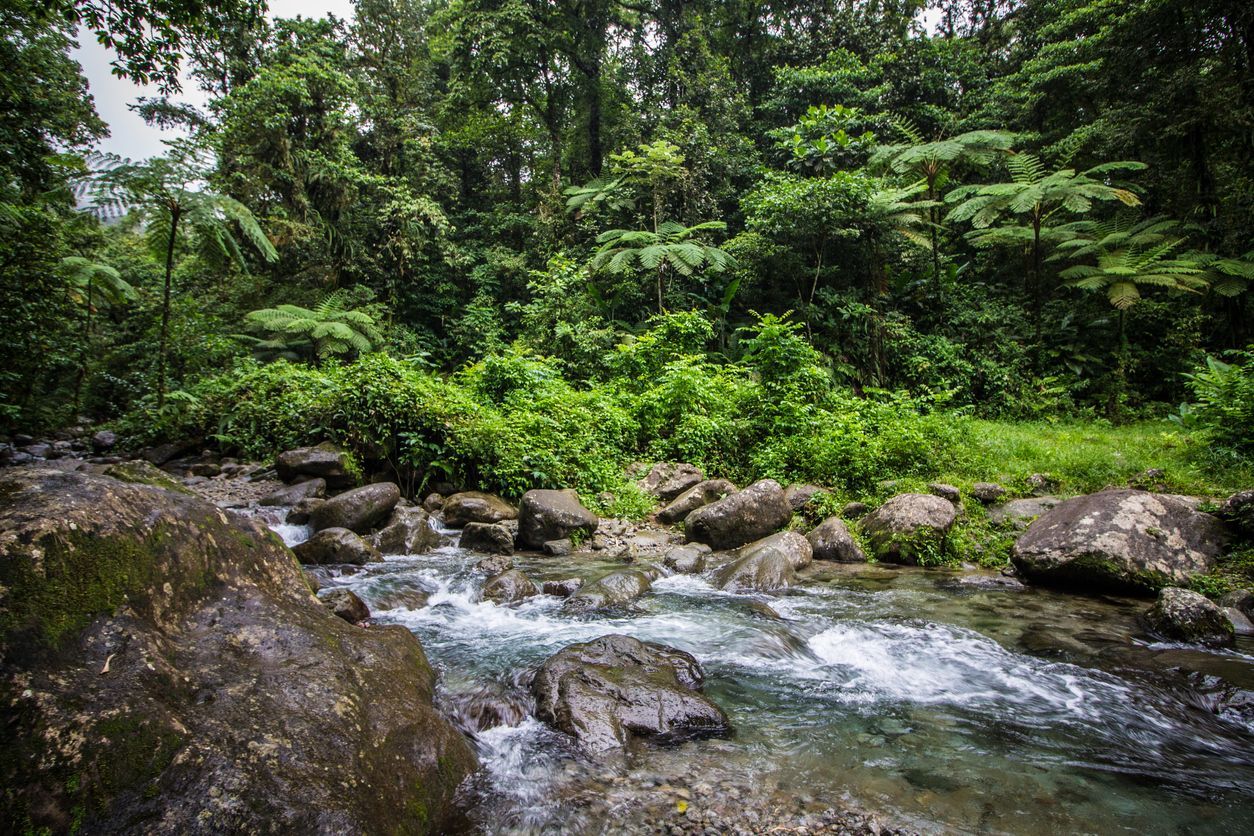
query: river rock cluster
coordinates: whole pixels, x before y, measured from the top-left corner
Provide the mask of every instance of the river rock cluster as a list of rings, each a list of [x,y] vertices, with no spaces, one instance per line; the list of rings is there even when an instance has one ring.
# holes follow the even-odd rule
[[[476,766],[469,742],[433,707],[433,672],[412,632],[375,624],[365,603],[347,588],[321,583],[394,555],[416,555],[453,543],[470,554],[468,568],[482,578],[481,598],[509,608],[543,595],[562,598],[561,612],[576,619],[631,610],[664,574],[700,575],[716,589],[750,595],[761,618],[779,619],[765,599],[806,581],[816,564],[926,564],[953,551],[952,534],[972,503],[1015,539],[1007,577],[975,573],[946,581],[952,589],[1027,589],[1023,582],[1091,593],[1158,596],[1144,616],[1144,631],[1155,640],[1221,647],[1254,630],[1254,593],[1239,590],[1215,602],[1186,588],[1192,578],[1211,569],[1248,520],[1252,498],[1238,494],[1215,516],[1189,498],[1122,488],[1063,500],[1047,493],[1017,498],[995,483],[976,483],[968,494],[950,485],[932,484],[926,493],[899,493],[873,508],[853,502],[834,514],[822,488],[763,479],[742,488],[683,463],[660,463],[644,473],[638,484],[659,502],[649,521],[603,520],[572,490],[531,490],[514,502],[492,494],[446,486],[423,497],[406,497],[399,483],[362,480],[351,456],[329,443],[282,452],[271,466],[184,455],[196,446],[171,447],[132,461],[99,454],[117,441],[104,438],[54,449],[26,444],[19,467],[0,472],[1,512],[0,664],[5,698],[17,721],[4,732],[20,758],[3,760],[4,777],[32,825],[66,830],[78,804],[91,803],[112,822],[148,822],[165,833],[185,829],[200,815],[220,830],[250,830],[267,820],[291,830],[380,832],[393,809],[419,813],[432,831],[457,820],[456,788]],[[612,634],[562,647],[525,677],[536,715],[595,758],[626,750],[636,741],[662,743],[735,734],[725,711],[704,694],[701,661],[677,648]],[[593,577],[531,578],[514,559],[518,553],[620,564]],[[290,552],[274,536],[231,508],[269,514],[309,532]],[[398,588],[376,604],[415,608],[427,603],[423,590]],[[205,811],[157,800],[177,784],[180,800],[203,794]],[[698,832],[723,820],[681,820],[658,832]],[[332,775],[353,776],[332,793]]]

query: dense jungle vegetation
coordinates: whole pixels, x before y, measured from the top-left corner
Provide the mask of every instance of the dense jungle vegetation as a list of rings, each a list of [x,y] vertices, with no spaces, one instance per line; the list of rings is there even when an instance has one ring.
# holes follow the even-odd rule
[[[81,421],[112,422],[136,444],[194,436],[254,457],[329,436],[413,484],[447,479],[515,495],[533,486],[576,486],[632,513],[623,467],[637,458],[687,460],[734,479],[808,480],[862,496],[888,479],[1020,479],[1044,470],[1072,491],[1122,483],[1153,466],[1172,489],[1202,492],[1249,486],[1254,445],[1254,71],[1254,6],[1234,0],[833,0],[769,3],[646,0],[358,0],[353,19],[271,19],[257,0],[14,0],[4,3],[0,124],[0,429],[35,432]],[[117,74],[161,84],[171,97],[145,100],[144,117],[185,131],[164,156],[135,162],[93,152],[106,127],[69,52],[76,37],[99,38],[115,50]],[[199,87],[208,107],[179,104],[179,84]]]

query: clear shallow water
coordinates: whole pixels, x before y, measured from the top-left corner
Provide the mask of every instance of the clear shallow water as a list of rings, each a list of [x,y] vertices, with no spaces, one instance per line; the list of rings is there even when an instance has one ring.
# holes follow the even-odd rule
[[[779,597],[731,595],[714,590],[700,577],[661,578],[632,612],[580,619],[560,613],[561,599],[543,595],[511,608],[478,600],[482,578],[468,569],[479,556],[448,547],[424,556],[393,558],[327,582],[348,585],[370,605],[376,621],[403,624],[417,634],[441,674],[441,701],[451,715],[473,714],[486,704],[508,717],[475,735],[485,768],[474,809],[484,831],[610,832],[632,828],[633,791],[658,784],[690,786],[693,806],[728,802],[758,805],[781,799],[815,805],[847,801],[882,813],[891,821],[928,832],[1083,833],[1238,833],[1254,831],[1254,645],[1246,639],[1235,651],[1215,652],[1145,642],[1134,620],[1147,603],[1113,598],[1090,599],[1042,591],[961,591],[948,586],[952,573],[903,568],[818,566],[804,572],[805,586]],[[730,741],[694,741],[670,748],[637,745],[625,758],[589,763],[559,734],[532,719],[521,680],[526,671],[566,644],[620,632],[693,652],[707,670],[706,692],[728,712],[738,732]],[[533,580],[597,575],[617,566],[574,558],[518,558],[517,563]],[[764,618],[753,605],[768,603],[781,619]],[[425,591],[425,603],[397,592]]]

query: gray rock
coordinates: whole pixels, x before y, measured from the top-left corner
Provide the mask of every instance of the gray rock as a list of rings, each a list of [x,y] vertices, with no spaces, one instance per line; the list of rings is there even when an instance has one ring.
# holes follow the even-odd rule
[[[672,548],[663,556],[663,564],[678,574],[697,574],[703,572],[705,568],[706,555],[712,550],[706,545],[694,543]]]
[[[1028,588],[1020,581],[1015,578],[1003,575],[970,574],[945,582],[941,585],[961,590],[1020,591],[1024,591]]]
[[[110,465],[104,468],[103,475],[124,482],[151,486],[178,493],[191,494],[191,491],[168,474],[145,460],[133,460]]]
[[[985,505],[991,505],[1001,500],[1007,492],[1005,488],[999,484],[987,482],[977,482],[972,487],[971,494],[980,502]]]
[[[397,609],[415,611],[427,606],[430,595],[426,590],[411,582],[399,582],[389,586],[372,588],[371,594],[377,611]]]
[[[153,465],[158,467],[166,464],[181,455],[199,446],[201,441],[193,438],[185,441],[166,443],[147,448],[141,452],[141,457]]]
[[[540,549],[547,542],[581,535],[584,540],[594,534],[599,524],[599,518],[581,504],[574,490],[532,490],[525,493],[520,504],[518,542],[523,548]]]
[[[579,590],[583,583],[582,579],[573,577],[564,579],[549,581],[545,581],[542,585],[541,589],[544,594],[557,597],[568,598],[574,594]]]
[[[800,513],[815,499],[827,493],[825,489],[818,486],[806,484],[792,484],[785,489],[785,497],[794,513]]]
[[[700,482],[680,495],[657,514],[657,519],[664,524],[673,524],[681,522],[694,510],[719,500],[736,492],[737,488],[734,484],[724,479],[714,479]]]
[[[956,519],[957,512],[952,503],[931,494],[902,494],[892,498],[862,520],[861,527],[873,555],[881,561],[913,565],[929,555],[939,555],[944,551],[947,534]]]
[[[371,614],[369,608],[361,598],[347,588],[338,587],[323,591],[319,596],[320,601],[334,614],[351,624],[359,624],[368,620]]]
[[[1086,590],[1110,590],[1148,594],[1164,586],[1182,583],[1212,567],[1227,539],[1223,524],[1214,517],[1194,510],[1173,497],[1132,490],[1112,490],[1066,500],[1036,520],[1013,546],[1012,561],[1021,574],[1034,582],[1077,587]]]
[[[309,523],[314,510],[324,504],[326,500],[321,498],[314,497],[301,500],[294,505],[287,515],[285,522],[296,525],[305,525]]]
[[[102,430],[93,434],[90,440],[90,444],[93,451],[97,453],[104,453],[114,448],[118,441],[118,437],[115,432],[108,430]]]
[[[1026,484],[1029,491],[1038,496],[1049,494],[1057,489],[1059,485],[1059,481],[1049,474],[1040,473],[1036,473],[1028,476],[1026,480]]]
[[[574,546],[572,542],[569,538],[563,538],[545,542],[542,547],[542,552],[547,555],[552,556],[566,556],[572,553]]]
[[[945,500],[956,506],[961,506],[961,491],[955,486],[944,483],[930,483],[928,486],[929,493]]]
[[[280,478],[286,482],[291,482],[302,476],[323,478],[329,487],[340,488],[350,486],[356,482],[351,459],[347,453],[337,446],[328,442],[314,446],[285,451],[276,458],[275,468]]]
[[[473,567],[477,571],[492,577],[513,568],[513,559],[512,555],[504,554],[492,554],[476,562]]]
[[[1254,538],[1254,489],[1236,493],[1229,497],[1218,510],[1217,515],[1234,526],[1248,538]]]
[[[610,573],[591,583],[583,584],[580,589],[567,599],[564,609],[570,612],[585,613],[620,607],[636,599],[651,588],[652,579],[646,572],[635,569],[626,569]]]
[[[347,528],[328,528],[317,532],[306,541],[293,547],[293,551],[300,563],[316,565],[344,564],[363,565],[369,562],[377,562],[383,559],[375,547]]]
[[[856,502],[850,502],[843,506],[841,512],[841,516],[846,519],[859,519],[864,516],[872,509],[866,503],[854,501]]]
[[[459,529],[472,522],[487,523],[494,523],[517,518],[518,512],[514,506],[497,496],[475,491],[455,493],[445,499],[442,506],[442,515],[447,526]]]
[[[701,469],[690,464],[682,463],[657,463],[639,483],[641,488],[664,502],[669,502],[704,480],[705,476]]]
[[[360,534],[364,534],[389,517],[401,497],[399,487],[393,483],[374,483],[350,490],[329,499],[323,504],[312,510],[310,522],[316,530],[335,527],[347,528]]]
[[[400,626],[352,627],[315,600],[291,554],[265,529],[244,517],[226,514],[202,499],[86,474],[31,469],[0,475],[0,561],[6,568],[5,618],[0,619],[0,703],[6,707],[0,743],[8,754],[0,768],[6,799],[0,811],[2,832],[68,832],[76,819],[94,833],[384,833],[396,830],[398,811],[423,810],[423,827],[432,832],[458,832],[454,792],[477,763],[468,742],[432,705],[435,676],[415,635]],[[69,592],[86,579],[104,580],[89,597]],[[354,781],[369,792],[350,792],[331,775]]]
[[[460,548],[489,554],[506,555],[512,555],[514,551],[514,534],[507,526],[497,524],[470,522],[463,528],[459,543]]]
[[[1254,622],[1245,613],[1238,609],[1233,607],[1221,608],[1226,616],[1227,616],[1233,627],[1236,635],[1249,636],[1254,635]]]
[[[808,540],[797,532],[787,531],[775,534],[749,544],[735,552],[731,561],[720,568],[715,574],[714,584],[719,588],[731,591],[752,591],[771,592],[786,588],[795,583],[795,571],[809,564],[812,558],[812,548]]]
[[[258,504],[264,506],[295,506],[304,499],[325,497],[326,483],[323,478],[313,478],[306,481],[282,487],[266,495],[259,500]]]
[[[536,595],[539,591],[535,585],[518,569],[510,569],[489,579],[485,584],[482,591],[483,598],[501,605],[515,603]]]
[[[1235,608],[1249,618],[1254,619],[1254,592],[1249,589],[1237,589],[1229,592],[1220,597],[1217,602],[1221,607],[1230,608]]]
[[[1011,528],[1022,531],[1034,520],[1061,503],[1061,499],[1052,495],[1012,500],[1001,505],[995,505],[988,510],[988,519],[994,525]]]
[[[792,510],[779,484],[772,479],[757,481],[743,490],[694,511],[684,520],[685,530],[690,540],[705,543],[716,549],[736,548],[759,539],[783,527],[791,519]]]
[[[424,510],[415,506],[397,507],[393,511],[385,526],[372,536],[372,543],[382,554],[397,555],[424,554],[440,545],[440,535],[432,528],[430,515]]]
[[[1147,623],[1153,632],[1165,638],[1210,646],[1228,646],[1234,643],[1234,626],[1221,608],[1200,594],[1187,590],[1169,586],[1162,589],[1154,606],[1146,615]]]
[[[422,506],[428,513],[435,514],[443,508],[444,502],[444,498],[441,494],[435,493],[430,493],[424,500]]]
[[[532,683],[539,718],[576,738],[581,745],[595,753],[623,748],[635,737],[675,741],[704,736],[726,736],[732,732],[730,721],[720,708],[700,693],[704,674],[693,656],[666,646],[619,635],[612,635],[564,648],[541,665]]]
[[[866,556],[849,531],[843,520],[834,516],[827,519],[806,536],[812,548],[814,559],[833,561],[843,563],[866,563]]]

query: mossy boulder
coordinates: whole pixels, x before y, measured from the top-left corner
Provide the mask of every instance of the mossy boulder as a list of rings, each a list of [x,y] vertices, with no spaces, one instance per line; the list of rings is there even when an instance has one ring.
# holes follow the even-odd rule
[[[1185,584],[1194,575],[1211,570],[1229,536],[1222,522],[1213,516],[1198,511],[1178,497],[1135,490],[1110,490],[1066,500],[1036,519],[1014,545],[1011,558],[1020,574],[1037,583],[1070,587],[1085,591],[1113,591],[1150,594],[1165,586]]]
[[[464,738],[432,708],[434,675],[416,638],[401,627],[363,629],[347,624],[316,600],[291,553],[271,532],[191,496],[89,474],[20,467],[0,474],[0,699],[7,719],[0,729],[0,828],[5,832],[161,833],[320,832],[437,832],[456,826],[455,789],[476,763]]]
[[[498,496],[475,491],[468,491],[451,495],[444,500],[441,507],[441,512],[446,524],[453,528],[460,528],[472,522],[487,523],[496,523],[517,518],[518,510],[512,505]]]
[[[325,480],[327,485],[334,488],[348,487],[356,483],[358,474],[355,464],[348,453],[332,443],[326,442],[318,445],[285,451],[276,458],[275,467],[280,478],[286,482],[292,482],[302,477],[319,477]]]
[[[520,504],[517,542],[522,548],[541,549],[547,542],[569,538],[587,539],[596,532],[600,521],[596,515],[582,505],[574,490],[548,490],[538,489],[529,491],[523,496]]]
[[[126,483],[146,485],[180,493],[191,495],[192,491],[171,476],[149,462],[144,460],[134,460],[109,465],[103,472],[106,476]]]
[[[890,499],[861,521],[861,529],[874,556],[881,561],[911,565],[938,561],[944,554],[947,536],[957,517],[957,511],[951,502],[931,494],[901,494]]]
[[[1222,608],[1199,593],[1174,587],[1165,587],[1160,592],[1155,604],[1146,615],[1146,620],[1152,632],[1164,638],[1215,647],[1229,646],[1234,643],[1235,633],[1233,624]]]

